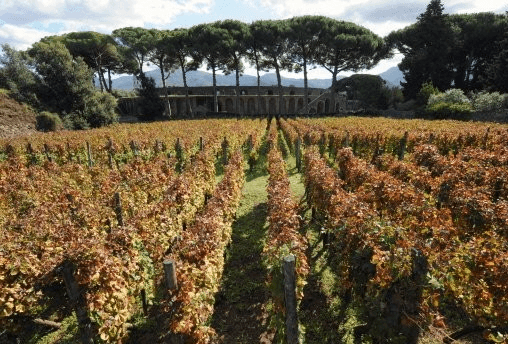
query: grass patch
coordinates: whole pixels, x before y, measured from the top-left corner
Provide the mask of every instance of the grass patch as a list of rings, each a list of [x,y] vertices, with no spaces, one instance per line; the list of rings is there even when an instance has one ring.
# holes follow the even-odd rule
[[[30,344],[80,344],[81,342],[80,338],[78,325],[76,317],[73,312],[73,315],[66,318],[61,322],[61,327],[57,330],[41,338],[35,337],[27,343]]]
[[[262,263],[261,254],[264,246],[267,227],[266,219],[267,209],[267,197],[266,188],[268,177],[265,164],[266,159],[265,154],[261,153],[253,173],[247,173],[241,202],[236,214],[237,218],[232,226],[232,241],[225,253],[226,260],[221,288],[216,298],[215,311],[211,321],[211,326],[216,330],[220,342],[229,343],[250,343],[259,342],[259,338],[266,330],[266,324],[263,320],[266,312],[264,308],[267,298],[265,283],[266,275],[266,269]]]

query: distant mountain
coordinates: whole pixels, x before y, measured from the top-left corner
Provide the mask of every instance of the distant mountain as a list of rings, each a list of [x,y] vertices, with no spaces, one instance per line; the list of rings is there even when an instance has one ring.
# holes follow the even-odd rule
[[[405,80],[403,74],[397,66],[391,68],[380,74],[378,75],[382,78],[390,85],[388,86],[400,86],[400,82]]]
[[[212,74],[204,71],[193,71],[186,74],[188,86],[192,87],[203,86],[213,86]],[[135,86],[135,78],[131,75],[127,76],[122,76],[113,80],[113,89],[132,90]],[[236,83],[236,78],[234,73],[228,75],[216,74],[217,86],[234,86]],[[167,86],[183,87],[182,72],[179,70],[171,74],[166,81]],[[331,78],[329,79],[309,79],[308,84],[310,88],[327,88],[331,86]],[[261,86],[268,86],[277,85],[276,73],[268,73],[261,76]],[[244,75],[240,77],[240,86],[257,86],[257,77],[250,75]],[[286,78],[282,77],[282,85],[287,86],[304,87],[304,80],[296,78]],[[154,78],[157,86],[162,88],[162,81],[159,69],[146,72],[147,76]]]
[[[187,72],[187,83],[189,87],[206,86],[212,86],[212,73],[198,71]],[[393,67],[379,75],[391,85],[400,86],[400,81],[404,81],[402,72],[397,67]],[[135,88],[135,78],[131,75],[127,76],[122,76],[113,80],[113,89],[131,90]],[[234,86],[236,83],[235,73],[227,75],[217,74],[217,86]],[[171,74],[166,81],[167,86],[183,87],[182,72],[179,70]],[[310,88],[329,88],[331,85],[331,78],[329,79],[309,79],[308,84]],[[261,86],[268,86],[277,85],[276,73],[268,73],[261,76]],[[288,78],[282,77],[282,85],[287,86],[304,87],[304,82],[303,78]],[[250,75],[244,75],[240,77],[240,86],[257,86],[257,77]],[[157,86],[162,87],[161,75],[159,69],[156,69],[145,73],[150,77],[154,78]],[[339,76],[339,79],[343,77]]]

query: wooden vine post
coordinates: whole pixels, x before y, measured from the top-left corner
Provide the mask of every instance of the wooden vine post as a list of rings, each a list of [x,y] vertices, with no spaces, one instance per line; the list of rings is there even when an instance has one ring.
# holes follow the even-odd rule
[[[70,145],[69,141],[68,143],[67,141],[66,146],[67,156],[68,162],[72,162],[73,160],[73,156],[72,151]]]
[[[28,143],[27,146],[27,152],[29,156],[29,164],[32,165],[36,163],[37,161],[37,159],[34,153],[34,151],[31,143]]]
[[[253,149],[253,138],[252,134],[250,134],[248,140],[248,149],[250,153]]]
[[[46,157],[48,161],[48,162],[52,162],[53,160],[50,154],[50,150],[48,145],[45,142],[44,146],[44,150]]]
[[[298,317],[297,316],[296,287],[295,260],[295,255],[290,255],[283,258],[283,264],[284,288],[286,316],[286,338],[288,344],[295,344],[299,343]]]
[[[485,134],[482,140],[482,149],[485,150],[487,149],[487,145],[489,137],[490,128],[489,126],[486,130]]]
[[[177,138],[175,144],[174,148],[175,150],[175,156],[177,159],[176,169],[178,172],[182,172],[184,163],[184,151],[182,146],[180,142],[180,138]]]
[[[115,212],[117,219],[118,224],[120,227],[124,225],[122,210],[122,206],[120,194],[119,192],[116,192],[114,196],[115,208]]]
[[[178,286],[176,274],[176,264],[174,260],[170,259],[166,259],[163,263],[164,266],[165,282],[167,289],[172,290],[178,289]]]
[[[142,302],[143,312],[145,316],[148,315],[148,305],[146,297],[146,293],[145,289],[142,289],[141,292],[141,298]]]
[[[129,144],[132,151],[134,155],[134,156],[138,156],[139,152],[138,153],[138,148],[136,142],[133,140],[131,140],[130,144]]]
[[[87,156],[88,162],[88,167],[92,167],[93,165],[93,161],[92,156],[91,147],[88,141],[86,141]]]
[[[430,132],[429,137],[427,141],[427,144],[433,144],[434,140],[434,135],[435,134],[431,133]]]
[[[113,169],[114,167],[114,163],[113,154],[110,150],[108,153],[108,164],[110,169]]]
[[[158,139],[156,139],[154,145],[154,151],[155,155],[159,154],[160,152],[160,141],[159,143]]]
[[[403,160],[406,151],[408,138],[408,134],[407,130],[404,134],[403,138],[400,141],[399,145],[398,160]]]
[[[81,342],[84,344],[92,344],[93,342],[92,338],[93,338],[91,325],[91,321],[89,317],[86,309],[86,305],[84,297],[80,294],[79,287],[74,277],[73,273],[74,267],[72,263],[67,261],[63,265],[62,269],[62,273],[66,288],[70,301],[71,306],[75,310],[79,328],[80,332]]]
[[[204,144],[203,137],[200,137],[199,142],[199,150],[202,151],[204,150]]]

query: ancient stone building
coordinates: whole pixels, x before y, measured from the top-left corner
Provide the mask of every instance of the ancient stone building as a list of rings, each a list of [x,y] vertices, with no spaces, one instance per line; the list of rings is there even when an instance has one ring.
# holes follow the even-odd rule
[[[237,98],[236,86],[217,86],[217,98],[218,112],[214,111],[214,102],[213,87],[189,87],[189,105],[187,110],[185,91],[185,87],[174,87],[168,88],[168,97],[171,109],[171,116],[181,118],[189,115],[193,117],[204,117],[208,114],[229,114],[251,116],[262,115],[296,115],[305,113],[305,103],[304,88],[296,87],[283,87],[282,103],[279,102],[278,88],[274,86],[262,86],[259,96],[257,86],[240,86],[240,94]],[[332,114],[352,110],[355,105],[347,101],[345,94],[337,92],[333,98],[329,89],[308,88],[308,113],[315,114]],[[138,115],[137,98],[125,98],[119,100],[119,108],[122,114]],[[159,89],[160,94],[163,98],[163,90]]]

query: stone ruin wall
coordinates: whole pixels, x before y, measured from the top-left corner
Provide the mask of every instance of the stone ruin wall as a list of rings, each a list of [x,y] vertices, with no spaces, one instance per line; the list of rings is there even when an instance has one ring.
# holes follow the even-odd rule
[[[293,115],[304,114],[305,99],[304,94],[304,88],[298,87],[283,87],[283,109],[279,108],[278,86],[260,86],[261,93],[258,97],[258,86],[240,86],[240,97],[236,97],[236,86],[217,86],[218,113],[213,110],[213,87],[189,87],[189,99],[190,111],[187,111],[184,87],[168,87],[168,97],[171,108],[171,116],[177,118],[185,118],[189,112],[192,117],[205,117],[209,115],[226,115],[261,116],[282,114],[287,115]],[[348,101],[344,93],[335,93],[335,109],[332,105],[333,101],[329,89],[309,88],[308,93],[309,113],[322,115],[339,113],[357,110],[357,102]],[[123,98],[119,100],[118,108],[122,115],[140,115],[138,106],[139,98]],[[164,94],[163,89],[159,89],[161,98]],[[239,100],[238,112],[235,103]]]

